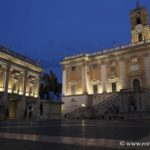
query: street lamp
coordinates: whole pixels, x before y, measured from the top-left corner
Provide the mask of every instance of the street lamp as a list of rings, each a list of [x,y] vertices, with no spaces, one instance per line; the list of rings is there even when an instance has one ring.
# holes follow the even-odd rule
[[[83,113],[82,116],[84,120],[84,108],[87,106],[84,104],[81,105],[83,109]]]

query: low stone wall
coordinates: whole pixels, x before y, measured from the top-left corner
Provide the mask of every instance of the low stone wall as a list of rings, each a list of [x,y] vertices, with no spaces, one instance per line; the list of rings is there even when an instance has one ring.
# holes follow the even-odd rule
[[[40,108],[39,114],[39,118],[43,120],[56,119],[60,119],[61,117],[61,107],[62,103],[60,102],[51,101],[47,100],[41,100],[40,103],[39,110]]]
[[[86,106],[90,105],[89,104],[87,98],[88,100],[88,95],[77,95],[73,96],[68,96],[62,97],[62,101],[64,104],[62,106],[62,116],[63,116],[67,113],[69,113],[78,108],[82,107],[82,103],[83,104]]]
[[[77,109],[78,108],[82,107],[83,103],[86,107],[91,107],[103,101],[114,94],[115,93],[102,93],[104,94],[88,95],[80,95],[66,96],[62,97],[62,100],[64,104],[62,106],[62,116],[63,116],[68,113],[72,112],[72,111]]]

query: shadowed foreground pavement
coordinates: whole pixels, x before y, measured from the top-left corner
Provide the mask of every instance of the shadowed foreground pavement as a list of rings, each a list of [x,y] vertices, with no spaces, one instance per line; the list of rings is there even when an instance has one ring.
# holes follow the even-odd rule
[[[111,149],[103,148],[87,146],[69,145],[63,144],[45,143],[41,142],[36,142],[24,141],[10,140],[0,139],[1,146],[0,147],[1,150],[11,150],[9,149],[18,150],[109,150]],[[115,150],[117,149],[113,149],[111,150]]]
[[[26,122],[22,122],[8,121],[0,123],[0,150],[27,150],[25,149],[34,150],[45,150],[49,149],[54,150],[77,150],[75,149],[82,150],[112,150],[123,149],[121,150],[128,149],[150,149],[150,146],[128,146],[120,144],[123,140],[123,144],[127,141],[131,142],[138,141],[142,141],[143,138],[146,142],[150,142],[150,121],[101,121],[97,120],[79,121],[71,121],[54,121]]]

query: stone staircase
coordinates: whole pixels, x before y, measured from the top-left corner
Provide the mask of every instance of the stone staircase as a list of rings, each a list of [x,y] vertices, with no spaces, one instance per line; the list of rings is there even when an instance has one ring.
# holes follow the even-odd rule
[[[134,95],[140,100],[144,100],[146,105],[144,106],[148,106],[150,97],[150,89],[139,88],[141,89],[137,90],[131,89],[124,89],[119,92],[114,93],[113,95],[100,102],[97,104],[90,107],[80,107],[67,114],[66,118],[73,119],[92,118],[117,118],[134,119],[138,118],[143,119],[150,119],[150,111],[149,107],[144,111],[140,108],[142,108],[140,105],[139,109],[140,107],[139,111],[135,112],[127,112],[127,106],[123,108],[121,101],[122,99],[125,103],[126,100],[127,102],[130,95]],[[93,100],[95,95],[89,95],[90,100]]]
[[[111,107],[113,110],[112,106],[116,105],[114,104],[119,105],[120,99],[120,93],[115,93],[115,94],[106,99],[98,104],[94,106],[93,107],[95,111],[95,117],[98,117],[103,114],[107,112],[107,110],[108,112]]]
[[[103,114],[109,107],[110,106],[114,104],[120,100],[120,95],[119,93],[115,93],[115,94],[106,99],[102,102],[101,102],[94,106],[90,107],[80,107],[65,115],[65,118],[70,119],[76,119],[89,118],[98,117],[98,115]]]
[[[93,117],[94,111],[92,107],[80,107],[67,114],[66,115],[66,119],[78,119],[89,118]]]

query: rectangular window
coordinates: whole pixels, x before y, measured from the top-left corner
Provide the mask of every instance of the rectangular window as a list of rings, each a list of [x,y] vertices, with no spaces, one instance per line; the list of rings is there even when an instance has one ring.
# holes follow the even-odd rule
[[[116,92],[116,87],[117,89],[116,85],[116,82],[113,82],[112,85],[112,92]]]
[[[93,69],[97,69],[97,64],[93,64]]]
[[[12,93],[18,93],[18,79],[14,78],[12,80]]]
[[[16,93],[16,90],[17,86],[15,82],[12,84],[12,93]]]
[[[32,87],[29,87],[29,94],[31,97],[33,92],[32,91]]]
[[[98,93],[98,85],[96,84],[94,85],[93,86],[93,93],[96,94]]]
[[[138,58],[137,57],[133,57],[132,59],[131,57],[131,62],[133,63],[137,63],[138,62]]]
[[[76,67],[74,66],[72,66],[71,70],[74,71],[76,71]]]
[[[110,63],[110,67],[115,67],[115,61],[111,61]]]
[[[76,94],[76,85],[71,85],[71,94],[74,95]]]

